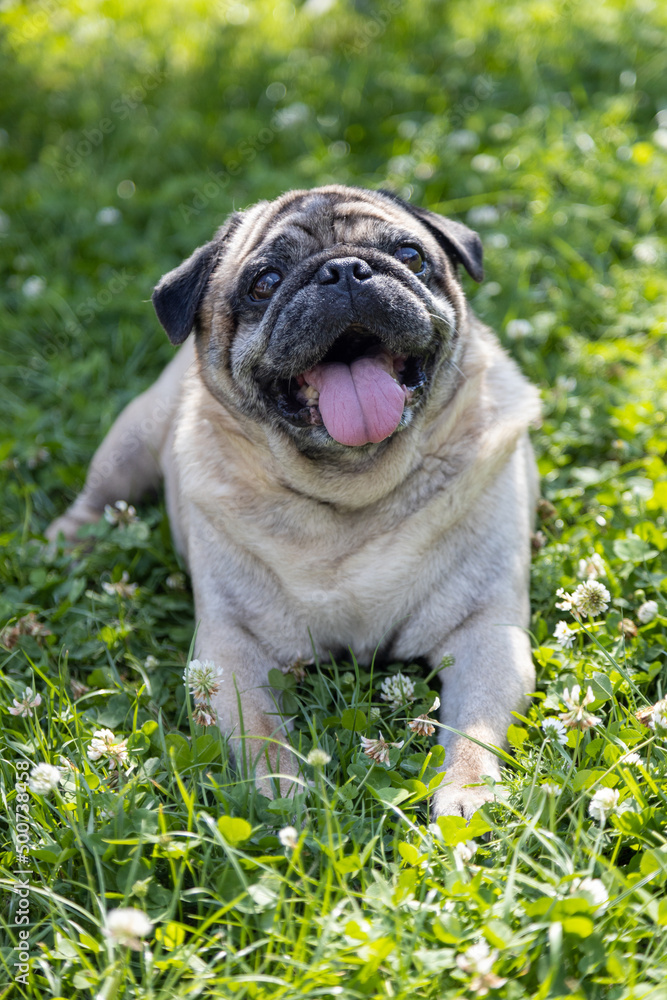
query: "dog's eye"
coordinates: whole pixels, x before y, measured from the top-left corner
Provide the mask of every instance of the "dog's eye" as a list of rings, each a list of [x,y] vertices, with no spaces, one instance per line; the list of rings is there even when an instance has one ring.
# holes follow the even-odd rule
[[[399,261],[407,266],[413,273],[417,274],[422,272],[424,268],[424,261],[421,254],[414,247],[408,246],[401,246],[396,251],[394,255]]]
[[[250,291],[250,298],[256,301],[262,301],[271,298],[279,285],[282,281],[282,276],[277,272],[271,271],[265,273],[255,281]]]

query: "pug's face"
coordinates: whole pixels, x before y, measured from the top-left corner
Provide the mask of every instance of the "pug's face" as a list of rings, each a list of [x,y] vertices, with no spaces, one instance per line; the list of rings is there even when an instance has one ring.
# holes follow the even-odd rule
[[[160,282],[153,297],[157,313],[173,343],[182,343],[194,325],[204,381],[219,401],[290,436],[302,452],[378,448],[412,424],[427,406],[440,372],[451,362],[465,318],[465,302],[456,271],[461,263],[476,280],[482,280],[480,237],[460,224],[407,204],[388,193],[334,186],[288,193],[273,203],[261,203],[230,218],[213,240]]]

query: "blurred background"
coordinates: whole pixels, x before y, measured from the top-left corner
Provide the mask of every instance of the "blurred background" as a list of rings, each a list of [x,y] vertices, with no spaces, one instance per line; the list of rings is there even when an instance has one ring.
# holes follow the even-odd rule
[[[261,0],[202,2],[137,0],[131,6],[112,0],[3,0],[0,66],[0,280],[3,383],[3,505],[6,522],[39,532],[80,486],[89,456],[122,406],[157,374],[172,352],[148,300],[158,278],[209,237],[230,211],[291,188],[337,182],[390,187],[408,199],[461,219],[482,233],[486,256],[486,282],[467,289],[474,305],[544,391],[547,421],[538,446],[546,479],[566,487],[561,472],[573,463],[594,465],[606,457],[632,458],[638,426],[660,433],[665,372],[667,168],[667,7],[652,0],[585,2],[546,0],[376,0]]]

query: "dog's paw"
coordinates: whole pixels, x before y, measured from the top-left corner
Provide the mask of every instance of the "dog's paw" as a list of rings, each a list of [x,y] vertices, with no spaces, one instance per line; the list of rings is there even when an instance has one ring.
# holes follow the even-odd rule
[[[49,542],[55,543],[61,534],[67,544],[71,545],[81,541],[78,537],[78,531],[84,525],[96,523],[101,518],[101,512],[90,509],[86,509],[75,514],[71,510],[54,520],[46,529],[45,536]]]
[[[258,766],[255,773],[255,780],[258,790],[269,799],[280,798],[290,798],[302,789],[304,782],[297,777],[297,767],[283,766],[282,771],[271,770]]]
[[[494,799],[494,790],[487,785],[477,783],[468,785],[453,781],[449,782],[445,779],[442,785],[435,790],[431,806],[431,815],[435,820],[439,816],[462,816],[468,821],[481,806]]]
[[[288,798],[300,791],[304,783],[299,777],[299,762],[287,744],[279,744],[272,735],[266,742],[246,737],[246,751],[245,764],[237,759],[242,771],[246,771],[248,763],[252,760],[250,774],[254,776],[255,784],[261,793],[271,799],[278,797]]]

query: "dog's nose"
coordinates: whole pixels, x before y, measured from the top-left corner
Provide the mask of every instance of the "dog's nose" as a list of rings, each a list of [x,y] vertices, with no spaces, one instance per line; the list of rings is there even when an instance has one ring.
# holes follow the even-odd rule
[[[349,287],[369,279],[373,274],[371,267],[366,261],[355,257],[346,257],[328,260],[317,272],[317,279],[320,284],[336,284],[340,282],[347,283]]]

